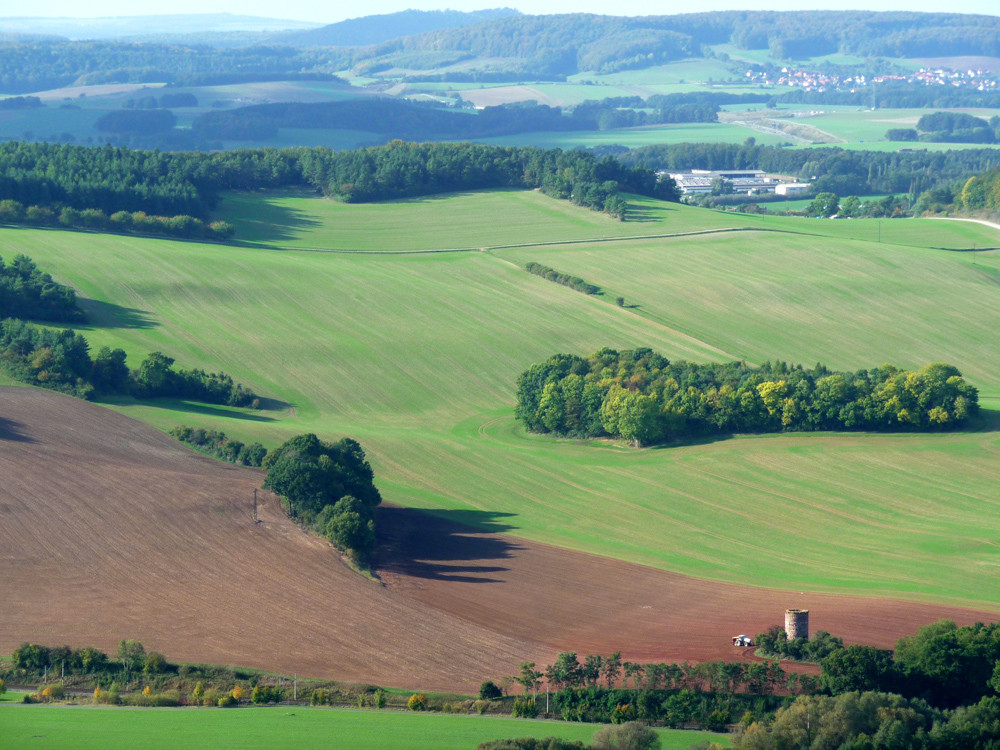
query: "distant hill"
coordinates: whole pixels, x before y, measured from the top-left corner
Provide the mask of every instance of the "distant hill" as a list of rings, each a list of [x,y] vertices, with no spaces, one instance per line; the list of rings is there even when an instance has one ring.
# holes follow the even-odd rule
[[[496,8],[470,12],[450,10],[431,11],[409,10],[389,14],[360,17],[310,30],[274,36],[271,42],[296,47],[345,46],[362,46],[375,45],[394,39],[423,33],[468,26],[486,21],[520,15],[520,11],[510,8]]]
[[[217,32],[272,32],[284,30],[313,29],[317,24],[308,22],[221,13],[213,14],[192,14],[108,17],[94,18],[56,18],[32,17],[0,18],[0,33],[7,33],[37,36],[58,36],[73,40],[90,39],[111,39],[157,35],[203,34]]]
[[[612,72],[616,70],[647,67],[683,57],[704,55],[706,46],[730,44],[741,50],[769,49],[772,60],[801,59],[837,53],[869,57],[921,57],[963,55],[1000,56],[1000,17],[946,13],[833,11],[730,11],[662,16],[623,17],[576,14],[507,17],[467,27],[430,32],[378,45],[374,50],[374,59],[412,52],[458,52],[489,59],[492,67],[498,58],[510,60],[511,67],[529,72],[572,74],[583,71]]]

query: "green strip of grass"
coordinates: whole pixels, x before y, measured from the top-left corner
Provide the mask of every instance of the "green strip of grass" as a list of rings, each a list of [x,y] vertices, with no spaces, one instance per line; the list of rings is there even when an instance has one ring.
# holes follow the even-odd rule
[[[236,748],[313,747],[349,750],[383,750],[390,747],[411,750],[473,750],[479,743],[502,738],[528,736],[552,736],[589,742],[598,726],[572,723],[429,714],[337,710],[282,706],[270,708],[209,709],[132,709],[43,706],[8,707],[0,712],[4,749],[13,750],[24,748],[76,748],[80,750],[125,747],[135,750],[186,747]],[[709,733],[662,730],[661,738],[663,750],[682,750],[706,739],[729,746],[728,737]]]

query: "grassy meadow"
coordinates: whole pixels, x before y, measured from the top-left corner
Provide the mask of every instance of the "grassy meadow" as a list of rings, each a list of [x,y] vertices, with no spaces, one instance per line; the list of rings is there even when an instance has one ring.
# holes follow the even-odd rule
[[[479,743],[502,738],[530,736],[553,736],[588,743],[600,725],[473,716],[319,709],[300,706],[228,709],[131,709],[48,706],[13,706],[0,709],[4,750],[39,747],[97,749],[120,747],[147,750],[188,746],[222,748],[324,747],[333,750],[377,750],[399,746],[402,737],[408,750],[473,750]],[[677,730],[659,730],[663,750],[683,750],[706,739],[727,746],[731,743],[725,735]]]
[[[165,430],[177,424],[209,426],[272,446],[298,432],[357,437],[369,453],[385,500],[498,527],[498,519],[516,535],[708,578],[773,586],[1000,606],[998,484],[1000,480],[1000,413],[989,409],[975,431],[937,435],[812,434],[748,436],[699,444],[639,450],[600,440],[588,443],[526,434],[511,416],[516,375],[553,353],[650,346],[673,359],[785,361],[853,370],[889,362],[909,368],[944,359],[957,365],[996,407],[1000,401],[998,274],[1000,235],[989,227],[957,221],[897,220],[875,220],[836,221],[735,215],[637,199],[632,221],[621,223],[533,192],[497,191],[353,207],[295,193],[229,197],[222,210],[249,246],[235,247],[105,235],[22,229],[0,230],[4,255],[24,252],[88,299],[90,344],[124,347],[134,367],[147,352],[160,349],[184,365],[225,371],[273,399],[261,413],[173,401],[139,404],[122,398],[113,407]],[[541,262],[600,285],[605,293],[590,297],[523,272],[527,261]],[[474,248],[465,252],[375,253],[449,249]]]

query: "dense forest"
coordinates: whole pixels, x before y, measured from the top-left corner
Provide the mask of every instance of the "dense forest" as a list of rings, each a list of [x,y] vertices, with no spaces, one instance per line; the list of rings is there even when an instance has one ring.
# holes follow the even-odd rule
[[[492,146],[465,143],[421,144],[395,142],[387,146],[338,153],[326,148],[251,149],[212,153],[140,151],[109,147],[97,148],[35,143],[0,143],[0,201],[12,201],[10,215],[0,215],[0,221],[19,223],[93,224],[97,228],[135,229],[186,236],[227,237],[232,231],[230,226],[204,221],[223,190],[303,186],[349,202],[365,202],[452,191],[502,187],[539,188],[553,196],[624,218],[628,206],[620,191],[677,200],[677,192],[672,180],[658,180],[654,172],[641,166],[626,167],[610,156],[600,159],[587,152]],[[79,217],[70,213],[64,222],[61,210],[83,211]]]
[[[321,442],[314,434],[305,434],[290,439],[266,455],[262,463],[267,475],[263,486],[281,496],[289,515],[326,537],[337,547],[353,556],[362,565],[367,561],[375,547],[375,510],[382,498],[373,483],[374,474],[361,446],[349,437],[334,443]]]
[[[648,349],[618,351],[604,348],[585,358],[560,353],[522,373],[517,382],[516,416],[531,431],[583,438],[611,436],[642,446],[706,435],[805,430],[932,430],[959,427],[978,411],[978,392],[949,364],[931,364],[918,371],[903,371],[889,365],[850,373],[833,372],[818,364],[813,370],[778,362],[754,368],[740,362],[717,364],[673,363]]]
[[[917,128],[895,128],[887,130],[886,139],[893,141],[912,141],[989,144],[1000,143],[1000,116],[993,116],[989,121],[966,113],[956,112],[937,112],[919,117]]]

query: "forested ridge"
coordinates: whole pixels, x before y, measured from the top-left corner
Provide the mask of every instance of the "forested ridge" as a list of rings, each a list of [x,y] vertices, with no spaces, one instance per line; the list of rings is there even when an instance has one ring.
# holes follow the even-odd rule
[[[204,221],[224,190],[304,186],[348,202],[365,202],[453,191],[504,187],[539,188],[551,195],[624,218],[627,207],[621,190],[675,201],[677,191],[671,180],[658,181],[654,171],[638,166],[625,167],[612,157],[598,158],[588,152],[462,143],[421,144],[397,142],[384,146],[337,153],[328,148],[246,149],[214,153],[141,151],[110,147],[96,148],[54,144],[13,142],[0,145],[0,201],[17,201],[17,205],[0,206],[0,221],[19,223],[55,223],[53,208],[102,212],[92,215],[94,226],[115,227],[117,212],[143,212],[177,218],[178,233],[199,225],[182,217]],[[228,228],[203,224],[201,231],[225,236]],[[136,226],[136,215],[117,217],[122,226]],[[49,215],[31,208],[49,208]]]
[[[779,362],[753,368],[742,362],[722,364],[673,363],[649,349],[617,351],[606,347],[585,358],[561,353],[529,368],[518,378],[516,416],[529,430],[573,437],[617,437],[641,446],[708,435],[809,430],[932,430],[959,427],[978,411],[978,391],[964,380],[957,369],[944,363],[931,364],[917,371],[903,371],[890,365],[849,373],[831,371],[821,365],[808,369]]]
[[[16,94],[73,85],[126,82],[162,82],[191,83],[197,79],[221,81],[233,76],[263,80],[275,76],[328,75],[360,65],[372,70],[392,68],[399,61],[406,67],[426,70],[472,57],[482,58],[479,68],[528,76],[570,75],[584,71],[609,72],[659,65],[672,60],[702,56],[706,47],[729,43],[740,49],[769,49],[773,59],[804,58],[839,53],[868,57],[927,57],[961,55],[1000,56],[1000,21],[994,16],[943,13],[836,11],[729,11],[661,16],[623,17],[574,14],[505,17],[467,26],[423,33],[368,46],[301,49],[283,45],[280,34],[270,43],[236,49],[195,45],[44,39],[0,41],[0,92]]]

